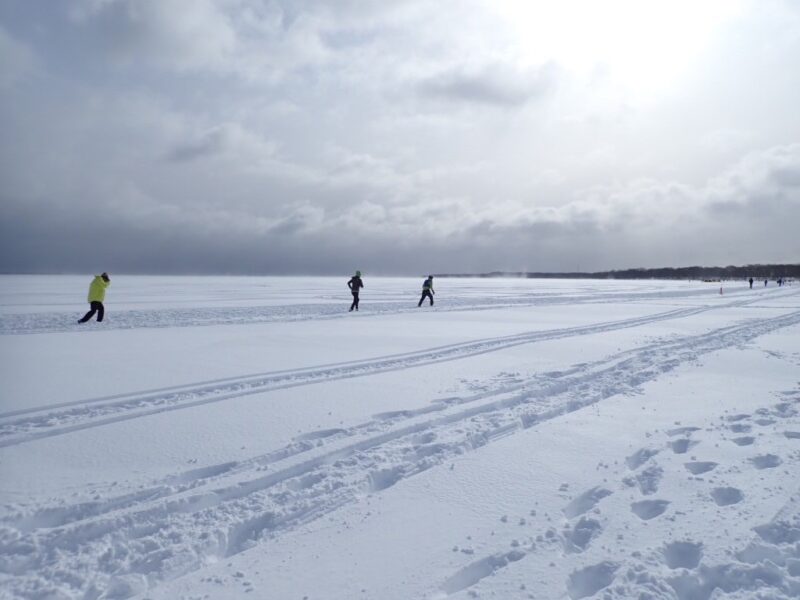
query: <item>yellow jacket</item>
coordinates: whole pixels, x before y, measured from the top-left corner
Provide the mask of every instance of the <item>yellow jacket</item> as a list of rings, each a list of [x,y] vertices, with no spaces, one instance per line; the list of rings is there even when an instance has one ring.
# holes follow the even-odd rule
[[[90,285],[88,297],[88,302],[104,302],[106,288],[111,284],[107,282],[99,275],[95,277]]]

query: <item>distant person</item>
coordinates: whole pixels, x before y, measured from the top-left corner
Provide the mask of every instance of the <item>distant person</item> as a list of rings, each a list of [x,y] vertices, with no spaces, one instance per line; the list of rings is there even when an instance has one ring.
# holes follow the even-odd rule
[[[752,277],[750,279],[749,277],[749,282],[750,290],[751,288],[752,290],[754,281]]]
[[[110,284],[110,277],[105,272],[100,275],[95,276],[90,285],[88,296],[88,301],[90,304],[90,310],[77,322],[84,323],[88,322],[97,312],[97,322],[102,322],[104,317],[104,307],[103,303],[105,296],[106,289]]]
[[[355,309],[357,312],[359,308],[359,293],[360,289],[364,287],[363,281],[361,279],[361,271],[356,271],[354,276],[347,282],[347,285],[351,291],[353,298],[353,300],[349,310],[352,311]]]
[[[764,286],[767,287],[768,281],[766,278],[764,281]]]
[[[433,276],[429,275],[427,279],[423,282],[422,289],[422,295],[419,301],[418,306],[420,308],[423,302],[426,297],[430,300],[430,306],[433,306],[434,302],[433,296],[435,292],[434,293],[433,286]]]
[[[778,278],[777,282],[779,287],[781,287],[783,285],[783,281],[782,278]]]

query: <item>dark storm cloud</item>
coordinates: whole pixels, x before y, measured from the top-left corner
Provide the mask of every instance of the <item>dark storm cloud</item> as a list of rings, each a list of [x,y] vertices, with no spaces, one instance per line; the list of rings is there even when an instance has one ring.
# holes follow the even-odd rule
[[[310,206],[261,231],[248,222],[183,212],[163,213],[156,228],[145,214],[120,221],[107,211],[74,212],[69,206],[40,216],[34,208],[18,210],[4,218],[0,235],[0,270],[37,271],[114,270],[132,272],[314,273],[333,274],[350,270],[355,264],[374,272],[455,271],[492,271],[501,263],[508,270],[573,270],[578,264],[584,271],[617,266],[658,266],[666,252],[685,261],[700,253],[719,264],[752,261],[766,262],[797,255],[796,225],[800,220],[800,200],[794,186],[778,183],[773,175],[776,161],[786,168],[785,147],[759,157],[757,169],[752,160],[702,188],[682,188],[683,199],[671,191],[672,202],[683,202],[684,210],[673,214],[664,204],[665,192],[655,185],[609,191],[609,204],[569,205],[554,213],[526,212],[514,220],[495,217],[489,209],[477,217],[452,213],[453,222],[446,230],[437,219],[431,232],[415,235],[420,223],[431,223],[430,212],[407,220],[408,226],[397,228],[400,219],[390,217],[381,229],[375,222],[344,226],[350,217],[347,212],[325,216]],[[745,255],[738,252],[744,239],[756,240]],[[720,190],[714,187],[721,184],[728,199],[721,211]],[[800,144],[791,149],[800,168]],[[663,214],[664,223],[655,223],[653,215]],[[762,187],[763,181],[773,181],[769,188]],[[620,238],[609,244],[610,236]]]

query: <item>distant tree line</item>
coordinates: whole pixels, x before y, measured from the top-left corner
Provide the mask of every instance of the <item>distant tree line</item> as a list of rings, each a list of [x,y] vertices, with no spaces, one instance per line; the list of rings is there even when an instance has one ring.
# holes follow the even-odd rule
[[[758,280],[784,278],[800,278],[800,264],[756,264],[752,265],[717,267],[708,267],[698,266],[671,268],[639,268],[594,272],[502,272],[498,271],[480,274],[440,274],[436,277],[487,277],[557,278],[602,279],[672,279],[695,280],[722,280],[745,279],[752,277]]]

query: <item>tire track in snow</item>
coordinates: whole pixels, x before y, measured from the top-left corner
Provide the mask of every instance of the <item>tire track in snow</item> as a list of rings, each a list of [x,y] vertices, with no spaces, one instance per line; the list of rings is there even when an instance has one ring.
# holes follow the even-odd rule
[[[613,395],[636,391],[642,384],[710,352],[740,345],[778,329],[800,324],[800,310],[773,318],[748,321],[699,335],[667,340],[624,352],[586,368],[551,377],[549,383],[537,380],[514,392],[501,392],[476,401],[455,402],[439,415],[420,415],[376,433],[340,439],[299,457],[294,455],[268,468],[254,460],[247,469],[208,467],[205,489],[194,489],[165,498],[136,497],[106,500],[103,510],[82,512],[81,506],[62,506],[63,515],[74,509],[66,524],[46,507],[36,512],[3,519],[3,534],[0,538],[0,572],[12,590],[22,596],[34,596],[58,582],[82,597],[92,586],[100,593],[110,585],[114,577],[131,576],[147,587],[197,569],[211,561],[236,554],[266,539],[274,539],[302,524],[325,515],[366,494],[380,492],[409,477],[531,426],[598,402]]]
[[[21,410],[0,415],[0,447],[8,446],[165,412],[193,407],[254,394],[323,382],[365,376],[451,361],[497,351],[520,345],[635,327],[661,321],[688,317],[712,310],[750,304],[757,299],[737,301],[720,306],[707,306],[678,309],[636,318],[568,328],[530,332],[439,347],[416,352],[380,357],[375,359],[285,371],[272,372],[161,389],[147,392],[72,402],[46,408]]]

